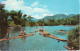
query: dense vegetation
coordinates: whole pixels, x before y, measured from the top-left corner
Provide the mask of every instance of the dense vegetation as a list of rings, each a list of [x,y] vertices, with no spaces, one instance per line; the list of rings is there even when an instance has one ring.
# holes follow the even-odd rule
[[[4,5],[2,4],[0,4],[0,37],[6,36],[3,34],[7,33],[5,31],[7,30],[5,29],[8,25],[8,21],[7,21],[9,14],[10,13],[6,10],[2,8],[4,8]],[[3,35],[1,35],[2,33]],[[2,27],[3,27],[3,28],[2,29]],[[3,30],[4,30],[4,31],[3,32]]]
[[[72,49],[79,50],[79,27],[78,27],[74,29],[69,32],[68,37],[69,43],[68,41],[68,46],[72,48],[72,47],[74,48]]]
[[[39,20],[38,22],[40,26],[42,22],[43,25],[53,26],[54,25],[75,25],[79,24],[79,15],[76,16],[64,19],[57,20],[53,19],[48,19],[47,23],[43,18],[43,20]]]
[[[26,19],[25,17],[25,19],[21,21],[21,19],[19,19],[21,22],[22,23],[18,25],[22,25],[23,27],[23,25],[28,26],[37,26],[35,25],[44,26],[48,26],[61,25],[78,25],[79,23],[79,15],[76,16],[64,19],[57,20],[53,19],[48,19],[48,21],[47,21],[43,19],[41,21],[41,19],[38,21],[37,22],[33,20],[30,19],[32,18],[28,18]],[[14,21],[9,21],[12,22]],[[9,24],[11,24],[10,22]],[[22,17],[22,19],[23,19],[23,18]],[[18,22],[17,21],[17,23],[18,23]],[[12,24],[13,26],[13,23]],[[17,24],[16,23],[16,25],[17,25]]]

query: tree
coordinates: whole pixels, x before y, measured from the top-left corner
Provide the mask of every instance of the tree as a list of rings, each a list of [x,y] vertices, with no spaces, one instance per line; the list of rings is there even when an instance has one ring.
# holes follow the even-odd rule
[[[17,14],[19,19],[22,17],[22,14],[20,9]]]
[[[13,10],[11,11],[10,12],[10,16],[16,25],[21,25],[21,20],[22,14],[20,9],[18,12],[17,12]]]
[[[48,19],[49,23],[47,23],[51,26],[54,25],[54,19]]]
[[[30,22],[33,17],[29,16],[27,17],[29,22]]]
[[[44,26],[45,22],[44,18],[43,20],[39,20],[38,22],[40,26]]]
[[[31,24],[31,19],[34,17],[29,16],[27,17],[30,24]]]
[[[25,14],[23,15],[24,19],[27,15]]]
[[[4,8],[5,5],[4,4],[0,4],[0,33],[1,31],[0,35],[1,37],[5,37],[6,31],[7,26],[8,28],[8,23],[7,19],[8,21],[9,12],[6,10]]]
[[[24,13],[23,18],[22,23],[23,21],[22,25],[23,24],[22,26],[25,26],[25,22],[28,20],[24,17],[28,16],[25,14]]]

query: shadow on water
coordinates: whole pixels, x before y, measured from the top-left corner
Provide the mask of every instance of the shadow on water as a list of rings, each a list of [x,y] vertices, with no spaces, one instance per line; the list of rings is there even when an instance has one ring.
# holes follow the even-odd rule
[[[20,38],[22,39],[20,40],[25,41],[26,37],[24,36]]]
[[[0,30],[0,39],[3,38],[7,37],[6,36],[7,31],[6,27],[1,27]]]
[[[5,51],[5,50],[9,50],[9,40],[2,42],[0,42],[0,50]]]
[[[7,31],[7,26],[1,26],[0,24],[0,39],[6,38]],[[4,51],[5,49],[3,48],[6,48],[7,51],[9,48],[9,41],[3,41],[5,42],[0,42],[0,50]],[[7,36],[8,39],[10,37],[8,36]]]
[[[8,26],[4,26],[0,25],[0,39],[7,38],[8,38],[10,37],[5,35],[7,35],[7,30]],[[4,51],[5,50],[9,50],[9,40],[2,42],[0,42],[0,50]],[[9,34],[11,35],[11,31],[12,33],[20,31],[21,29],[21,27],[19,26],[16,26],[8,28],[11,30]],[[25,38],[27,37],[22,37],[21,40],[25,41]],[[22,29],[26,29],[24,28],[22,28]]]

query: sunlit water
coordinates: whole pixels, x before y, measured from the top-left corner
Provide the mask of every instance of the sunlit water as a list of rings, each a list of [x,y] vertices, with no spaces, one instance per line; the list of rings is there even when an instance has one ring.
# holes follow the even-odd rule
[[[23,51],[28,50],[68,50],[62,46],[65,46],[63,45],[67,46],[67,42],[62,42],[61,40],[58,44],[58,40],[46,37],[45,37],[41,35],[39,35],[40,32],[35,33],[31,33],[29,32],[34,32],[35,31],[35,27],[36,26],[32,27],[26,26],[28,27],[21,27],[21,29],[25,29],[27,35],[28,34],[35,34],[33,36],[25,37],[27,38],[22,38],[12,39],[8,41],[0,42],[1,46],[0,44],[0,49],[4,51],[4,50],[8,50],[12,51],[16,50],[18,51],[22,51],[25,50]],[[43,26],[44,29],[45,30],[49,32],[50,34],[56,36],[60,38],[68,40],[66,39],[68,39],[67,35],[69,35],[67,33],[63,33],[55,32],[59,30],[63,30],[67,32],[68,32],[72,29],[76,27],[74,26]],[[11,34],[10,33],[9,37],[18,36],[20,34],[20,30],[16,31],[13,31],[13,27],[10,27],[11,32],[10,30]],[[42,26],[38,26],[38,30],[42,27]]]

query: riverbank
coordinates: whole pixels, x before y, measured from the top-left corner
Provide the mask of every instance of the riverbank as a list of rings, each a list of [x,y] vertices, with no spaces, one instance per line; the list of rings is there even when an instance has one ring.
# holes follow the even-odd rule
[[[75,25],[51,25],[54,26],[77,26]],[[10,24],[9,27],[20,26],[22,25],[20,25]],[[27,26],[31,26],[29,25],[24,25]],[[45,26],[50,26],[48,25],[44,25]],[[38,26],[42,26],[42,25],[38,25]],[[35,24],[34,26],[36,26]]]
[[[68,45],[67,43],[68,47],[69,47],[75,50],[79,50],[79,30],[80,26],[77,27],[71,30],[68,34]]]

